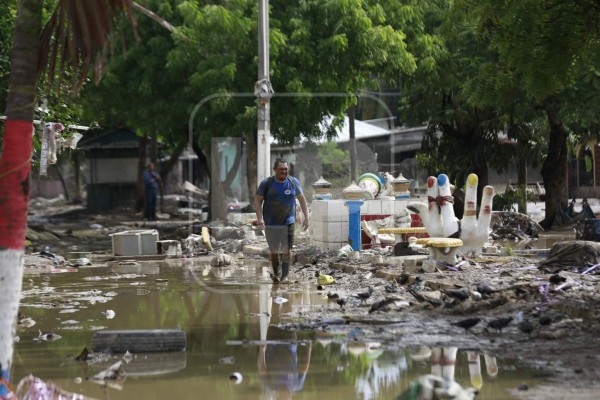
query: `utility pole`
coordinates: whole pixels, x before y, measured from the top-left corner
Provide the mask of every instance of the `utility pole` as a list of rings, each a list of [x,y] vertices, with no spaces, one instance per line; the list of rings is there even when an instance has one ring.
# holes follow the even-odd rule
[[[255,85],[254,92],[258,99],[257,162],[257,180],[260,184],[262,180],[271,175],[270,156],[270,99],[274,93],[270,82],[269,55],[269,0],[259,0],[258,19],[258,80]]]

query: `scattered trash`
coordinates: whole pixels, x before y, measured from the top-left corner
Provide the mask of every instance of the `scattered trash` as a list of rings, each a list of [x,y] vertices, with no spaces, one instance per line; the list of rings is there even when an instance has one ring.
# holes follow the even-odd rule
[[[231,356],[226,356],[228,357],[223,357],[219,359],[219,364],[226,364],[230,365],[235,364],[236,360],[235,357]]]
[[[107,310],[101,313],[108,319],[113,319],[116,315],[115,311],[111,310]]]
[[[82,257],[72,262],[72,265],[79,266],[81,266],[92,265],[91,261],[87,258],[86,257]]]
[[[89,381],[115,389],[122,390],[124,381],[125,381],[126,377],[125,371],[123,370],[122,365],[123,361],[121,360],[104,370],[90,378],[89,377]]]
[[[122,357],[123,359],[127,364],[133,360],[133,355],[128,350]]]
[[[233,258],[230,256],[226,254],[220,254],[216,256],[211,260],[210,265],[213,267],[222,267],[229,266],[233,264]]]
[[[44,341],[49,342],[53,342],[58,340],[62,338],[63,337],[53,332],[43,333],[41,331],[40,329],[38,337],[33,339],[34,342],[40,342]]]
[[[397,397],[396,400],[428,400],[443,399],[466,400],[474,400],[478,390],[474,388],[464,388],[454,380],[429,374],[420,376],[409,384],[409,388]]]
[[[242,382],[243,378],[242,374],[238,372],[234,372],[229,376],[229,380],[233,383],[235,384],[239,384]]]
[[[332,276],[323,274],[319,274],[319,275],[317,278],[318,284],[323,285],[329,285],[334,283],[335,281],[335,280]]]
[[[551,249],[549,257],[541,262],[538,268],[549,273],[555,273],[564,270],[568,270],[576,266],[584,267],[585,270],[590,266],[600,263],[600,243],[588,241],[562,241],[554,244]]]
[[[277,304],[282,304],[289,301],[288,299],[281,297],[275,297],[273,301]]]
[[[33,319],[19,312],[18,314],[18,318],[17,322],[19,327],[28,328],[33,326],[37,323]]]
[[[20,380],[15,393],[17,399],[63,399],[84,400],[86,397],[80,394],[72,393],[65,390],[51,382],[46,382],[32,375],[30,375]]]
[[[207,249],[204,243],[203,239],[201,235],[192,234],[182,241],[182,255],[185,257],[194,257],[208,253],[209,249]]]

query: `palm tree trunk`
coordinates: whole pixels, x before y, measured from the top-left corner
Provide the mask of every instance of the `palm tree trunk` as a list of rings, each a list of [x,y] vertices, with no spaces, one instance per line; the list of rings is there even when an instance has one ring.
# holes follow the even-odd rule
[[[29,200],[29,188],[30,180],[33,122],[39,53],[38,42],[41,29],[42,0],[19,0],[13,43],[6,114],[7,118],[3,153],[0,159],[0,305],[0,366],[2,375],[6,380],[10,380],[9,373],[11,369],[14,338],[16,330],[16,322],[22,283],[25,238]],[[0,397],[7,388],[0,386]]]

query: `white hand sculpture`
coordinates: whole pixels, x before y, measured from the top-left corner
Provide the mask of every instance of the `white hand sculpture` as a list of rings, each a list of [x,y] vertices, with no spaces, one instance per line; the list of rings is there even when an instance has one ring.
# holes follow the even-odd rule
[[[493,186],[486,186],[483,191],[479,218],[477,218],[477,194],[478,178],[476,174],[470,174],[467,179],[463,220],[459,221],[455,216],[453,206],[454,199],[451,194],[450,184],[447,175],[441,173],[437,178],[430,176],[427,182],[427,190],[428,204],[420,202],[411,202],[408,206],[417,211],[430,237],[460,238],[464,243],[460,250],[464,253],[474,252],[481,255],[482,246],[488,241],[494,191]]]

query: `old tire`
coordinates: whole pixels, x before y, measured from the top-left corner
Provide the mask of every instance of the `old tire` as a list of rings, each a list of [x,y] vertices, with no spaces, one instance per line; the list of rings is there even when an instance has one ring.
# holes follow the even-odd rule
[[[92,338],[92,350],[95,352],[101,352],[124,353],[128,351],[132,353],[165,352],[184,351],[186,347],[186,336],[184,331],[176,329],[157,329],[153,330],[111,330],[95,332]]]

